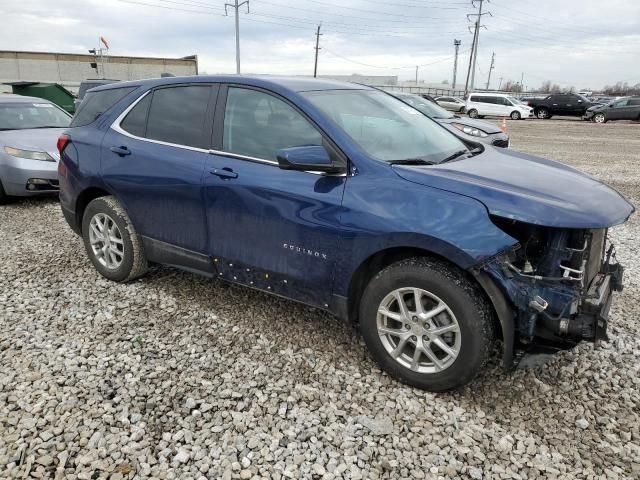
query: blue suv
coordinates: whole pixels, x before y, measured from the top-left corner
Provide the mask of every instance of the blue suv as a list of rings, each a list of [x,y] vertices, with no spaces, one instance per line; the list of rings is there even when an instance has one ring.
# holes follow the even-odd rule
[[[453,389],[469,382],[481,370],[496,339],[502,341],[504,367],[511,367],[522,352],[535,346],[557,350],[606,337],[607,316],[613,292],[622,288],[622,270],[607,239],[607,228],[626,221],[635,209],[620,194],[594,179],[562,164],[520,153],[463,141],[418,111],[386,93],[360,85],[310,79],[238,76],[202,76],[138,81],[97,87],[86,95],[68,131],[59,139],[61,203],[66,222],[83,238],[88,257],[102,276],[121,283],[142,276],[150,263],[165,264],[276,294],[323,309],[358,325],[371,354],[382,369],[403,382],[432,391]]]

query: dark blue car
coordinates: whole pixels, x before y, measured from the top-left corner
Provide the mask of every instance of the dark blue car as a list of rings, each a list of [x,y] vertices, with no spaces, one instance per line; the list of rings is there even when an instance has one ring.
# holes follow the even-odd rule
[[[613,292],[622,288],[622,270],[607,239],[607,228],[625,221],[635,209],[619,193],[594,179],[562,164],[520,153],[464,142],[413,108],[383,92],[353,84],[298,78],[228,76],[201,76],[120,83],[93,89],[85,98],[68,132],[59,139],[61,203],[68,224],[83,237],[89,259],[103,276],[114,281],[128,281],[143,275],[150,263],[165,264],[266,291],[323,309],[358,325],[372,356],[387,373],[409,384],[438,392],[466,384],[483,368],[494,340],[502,340],[504,367],[511,367],[520,352],[535,345],[553,349],[569,348],[580,341],[606,338],[607,315]]]

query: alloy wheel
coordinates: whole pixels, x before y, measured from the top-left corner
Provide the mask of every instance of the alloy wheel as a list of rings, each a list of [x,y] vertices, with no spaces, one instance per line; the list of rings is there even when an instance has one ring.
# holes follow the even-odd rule
[[[122,235],[116,223],[109,215],[102,213],[98,213],[91,218],[90,224],[89,239],[92,251],[99,263],[108,269],[115,270],[121,266],[124,259],[124,243]]]
[[[605,118],[604,114],[600,113],[597,113],[593,118],[594,122],[597,123],[604,123],[605,119]]]
[[[377,331],[381,342],[388,354],[402,366],[418,373],[438,373],[450,367],[455,361],[461,351],[461,331],[457,319],[446,303],[432,293],[419,288],[399,288],[388,294],[379,305],[377,317]]]

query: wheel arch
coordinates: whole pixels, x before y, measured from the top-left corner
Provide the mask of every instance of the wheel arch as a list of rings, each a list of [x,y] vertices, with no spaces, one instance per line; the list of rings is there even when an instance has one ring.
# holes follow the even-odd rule
[[[75,206],[75,221],[76,231],[81,234],[82,230],[82,219],[87,205],[93,200],[97,198],[111,195],[113,194],[101,187],[93,187],[93,186],[85,189],[78,195]]]
[[[358,321],[358,308],[363,292],[372,278],[383,269],[396,262],[415,257],[425,257],[437,260],[447,264],[459,270],[464,277],[475,285],[491,300],[491,296],[481,281],[464,266],[432,250],[413,246],[395,246],[380,250],[368,256],[356,268],[350,278],[347,296],[346,320],[355,325]],[[493,301],[489,303],[494,306]]]

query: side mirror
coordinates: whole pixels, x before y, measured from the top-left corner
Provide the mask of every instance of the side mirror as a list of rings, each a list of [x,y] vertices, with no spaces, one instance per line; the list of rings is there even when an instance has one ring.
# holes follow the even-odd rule
[[[279,168],[286,170],[313,171],[334,174],[343,172],[344,168],[333,163],[327,150],[322,146],[301,146],[282,149],[277,152],[277,157]]]

